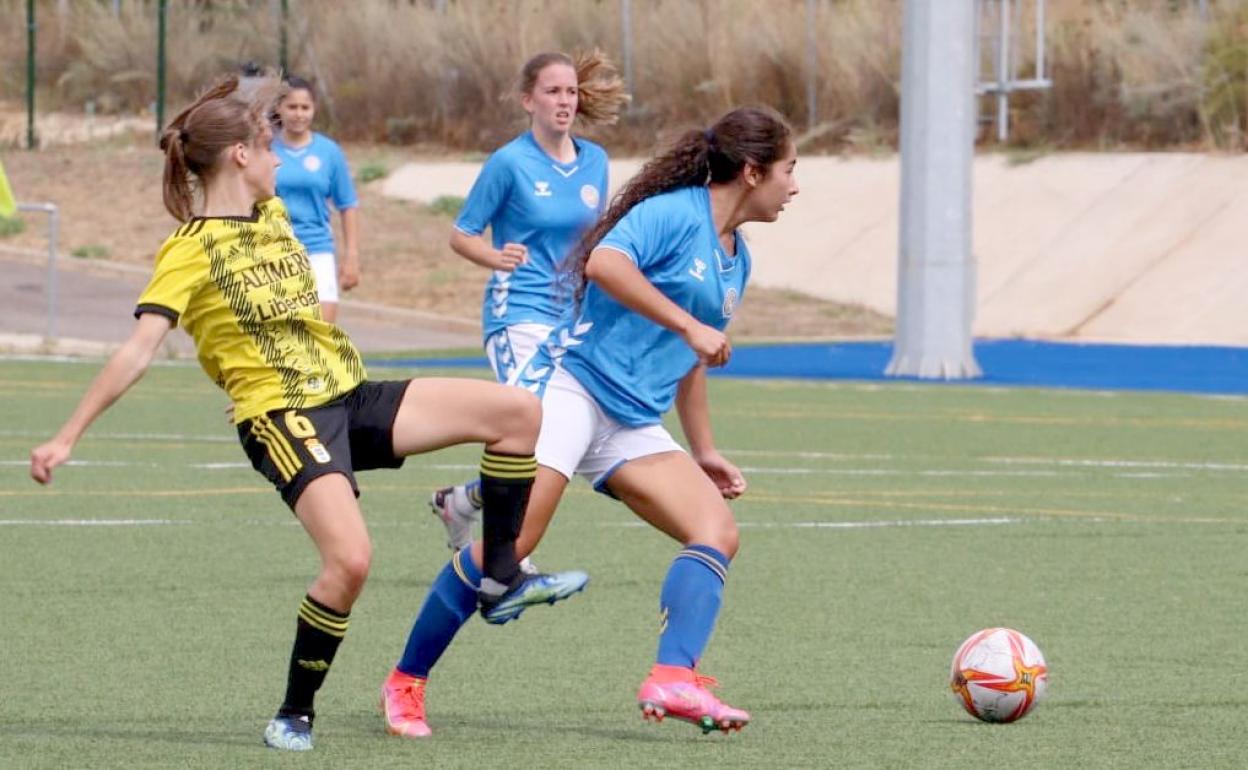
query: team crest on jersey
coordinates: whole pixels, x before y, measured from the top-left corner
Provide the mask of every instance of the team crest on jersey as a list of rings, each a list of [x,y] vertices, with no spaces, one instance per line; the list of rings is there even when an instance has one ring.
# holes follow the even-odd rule
[[[535,187],[534,192],[537,197],[549,197],[553,194],[550,188],[549,182],[545,181],[535,181]]]
[[[331,462],[331,457],[329,453],[321,443],[316,438],[310,438],[305,440],[304,444],[309,454],[319,463],[324,464]]]
[[[303,159],[302,164],[305,169],[306,170],[311,173],[315,173],[321,168],[322,164],[321,160],[317,156],[309,154]]]
[[[738,301],[739,296],[736,288],[729,288],[725,294],[722,310],[724,318],[731,318],[735,311]]]
[[[598,189],[592,185],[586,184],[580,188],[580,197],[582,201],[588,208],[597,209],[600,199],[600,195]]]
[[[324,381],[319,377],[313,376],[308,378],[305,385],[308,392],[313,393],[318,393],[324,389],[325,385]]]

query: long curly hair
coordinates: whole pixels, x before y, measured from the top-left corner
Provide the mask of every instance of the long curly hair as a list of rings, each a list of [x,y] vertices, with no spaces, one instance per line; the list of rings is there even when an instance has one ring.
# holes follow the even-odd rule
[[[577,304],[583,299],[585,290],[585,266],[591,253],[601,240],[632,208],[645,199],[679,188],[731,182],[741,174],[747,164],[765,168],[784,157],[792,140],[792,131],[784,119],[773,110],[763,107],[743,107],[732,110],[705,130],[691,129],[682,134],[667,151],[651,160],[614,196],[608,209],[595,225],[584,234],[566,262],[567,284],[574,289],[574,297]]]

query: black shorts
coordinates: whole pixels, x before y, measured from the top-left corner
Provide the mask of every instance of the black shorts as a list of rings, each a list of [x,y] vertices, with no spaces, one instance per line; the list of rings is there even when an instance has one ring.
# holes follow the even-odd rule
[[[237,425],[239,438],[254,468],[274,484],[283,499],[292,510],[301,493],[314,478],[333,473],[345,474],[358,498],[359,492],[354,472],[381,468],[399,468],[406,458],[394,456],[392,429],[408,381],[366,381],[342,397],[320,406],[303,409],[275,410]]]

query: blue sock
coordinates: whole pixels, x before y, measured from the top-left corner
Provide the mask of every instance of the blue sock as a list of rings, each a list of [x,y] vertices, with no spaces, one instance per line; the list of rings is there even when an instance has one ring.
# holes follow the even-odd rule
[[[409,675],[425,678],[452,641],[461,627],[475,612],[478,601],[477,588],[482,577],[478,567],[474,564],[469,552],[470,546],[456,553],[435,579],[410,632],[403,655],[396,668]]]
[[[679,553],[669,569],[661,590],[660,605],[662,622],[656,662],[660,664],[693,668],[701,657],[713,630],[720,606],[729,558],[714,548],[703,545],[689,545]]]

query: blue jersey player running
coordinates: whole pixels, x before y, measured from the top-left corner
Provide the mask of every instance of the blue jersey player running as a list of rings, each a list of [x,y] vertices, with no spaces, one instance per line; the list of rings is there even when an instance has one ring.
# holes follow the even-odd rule
[[[655,719],[670,716],[694,723],[705,731],[741,729],[750,719],[749,713],[722,703],[708,689],[714,682],[696,669],[713,630],[729,565],[738,548],[738,529],[727,502],[747,489],[741,471],[718,452],[712,437],[706,384],[707,368],[726,364],[732,350],[723,330],[738,307],[750,273],[751,257],[737,227],[751,221],[773,221],[798,190],[794,172],[797,152],[785,121],[767,109],[741,108],[727,114],[706,131],[688,131],[668,152],[651,161],[618,195],[601,221],[585,236],[569,261],[578,311],[560,322],[516,382],[542,395],[543,421],[536,452],[539,468],[516,547],[518,554],[531,552],[543,534],[570,479],[579,474],[682,545],[663,580],[660,597],[662,623],[655,662],[637,695],[644,717]],[[473,610],[482,549],[477,543],[458,552],[435,580],[418,615],[401,658],[386,684],[387,721],[397,735],[428,735],[423,694],[430,671]],[[690,449],[678,446],[662,425],[662,415],[675,404]]]
[[[517,87],[521,104],[531,119],[531,128],[494,152],[484,165],[456,221],[450,244],[455,252],[474,263],[493,270],[485,288],[482,312],[486,355],[499,383],[514,383],[569,303],[571,292],[555,282],[566,257],[603,210],[608,190],[608,157],[601,146],[571,134],[576,117],[586,124],[614,123],[627,97],[613,66],[598,50],[573,57],[557,52],[537,54],[523,66]],[[430,508],[447,526],[449,546],[458,550],[472,541],[472,525],[480,520],[481,499],[478,481],[435,491]],[[530,573],[537,572],[526,558],[521,567]]]

